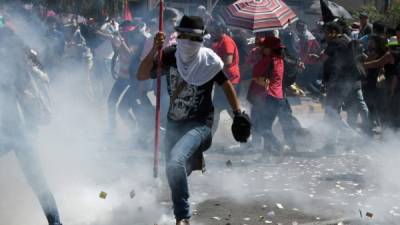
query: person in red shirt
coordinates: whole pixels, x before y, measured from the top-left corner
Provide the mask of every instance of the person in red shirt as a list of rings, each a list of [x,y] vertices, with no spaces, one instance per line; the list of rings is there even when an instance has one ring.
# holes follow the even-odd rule
[[[239,56],[239,52],[237,46],[235,42],[227,33],[226,28],[222,23],[219,22],[209,27],[209,31],[213,42],[212,46],[212,50],[221,58],[224,63],[223,71],[230,81],[238,94],[240,91],[239,85],[240,81]],[[224,95],[221,88],[214,88],[215,112],[215,118],[213,130],[213,134],[215,133],[218,127],[221,112],[229,108],[229,103],[225,100]],[[229,116],[233,117],[232,112]]]
[[[284,71],[283,46],[279,38],[268,36],[262,41],[261,46],[262,58],[253,66],[253,79],[251,84],[248,98],[252,106],[252,119],[253,117],[255,131],[264,138],[264,149],[263,154],[278,152],[282,150],[282,145],[275,136],[272,131],[272,125],[280,110],[283,104],[284,97],[283,92],[283,79]]]

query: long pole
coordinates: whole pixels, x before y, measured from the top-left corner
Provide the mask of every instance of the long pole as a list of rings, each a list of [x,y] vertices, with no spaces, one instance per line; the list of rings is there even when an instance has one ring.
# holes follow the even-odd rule
[[[154,163],[153,174],[154,178],[157,178],[158,176],[160,157],[160,94],[161,84],[162,62],[162,48],[161,46],[158,50],[158,61],[157,72],[156,93],[156,105],[155,126],[155,132],[154,153]],[[164,1],[160,0],[159,24],[159,31],[163,33],[163,25]]]

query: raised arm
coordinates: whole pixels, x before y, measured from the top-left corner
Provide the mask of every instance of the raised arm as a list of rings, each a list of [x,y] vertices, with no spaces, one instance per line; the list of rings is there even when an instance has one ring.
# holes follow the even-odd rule
[[[146,56],[141,62],[137,73],[137,79],[143,81],[143,80],[147,80],[151,78],[151,71],[153,70],[154,64],[154,58],[156,55],[158,51],[163,45],[165,40],[165,36],[164,33],[159,33],[155,36],[153,46],[150,51]]]

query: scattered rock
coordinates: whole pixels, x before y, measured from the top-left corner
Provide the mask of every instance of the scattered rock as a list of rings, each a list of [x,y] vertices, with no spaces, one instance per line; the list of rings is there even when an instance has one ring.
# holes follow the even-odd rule
[[[221,220],[221,218],[216,216],[211,218],[212,219],[219,221]]]
[[[130,193],[130,197],[132,200],[135,196],[136,195],[135,190],[132,190]]]
[[[271,218],[275,216],[275,212],[273,211],[271,211],[267,213],[267,217],[270,218]]]
[[[105,199],[106,199],[107,195],[107,193],[103,191],[101,191],[99,195],[100,198]]]

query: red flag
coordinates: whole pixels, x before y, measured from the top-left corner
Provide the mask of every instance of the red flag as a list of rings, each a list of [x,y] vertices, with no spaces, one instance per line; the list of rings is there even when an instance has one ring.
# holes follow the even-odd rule
[[[129,5],[128,0],[125,0],[124,3],[124,20],[132,21],[133,19],[132,13],[129,7]]]

